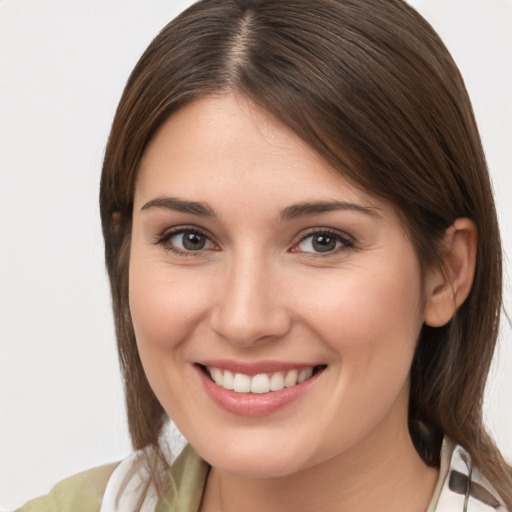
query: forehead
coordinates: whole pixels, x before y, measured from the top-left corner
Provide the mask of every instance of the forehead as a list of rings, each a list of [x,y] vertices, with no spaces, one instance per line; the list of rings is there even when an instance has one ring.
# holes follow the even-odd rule
[[[389,207],[382,202],[350,184],[342,175],[323,160],[319,154],[276,118],[242,96],[231,93],[193,101],[174,114],[162,125],[149,144],[142,159],[136,184],[135,197],[136,204],[160,195],[192,197],[197,200],[218,202],[239,201],[242,195],[246,206],[259,207],[271,203],[301,202],[311,200],[328,200],[361,201],[370,206]]]

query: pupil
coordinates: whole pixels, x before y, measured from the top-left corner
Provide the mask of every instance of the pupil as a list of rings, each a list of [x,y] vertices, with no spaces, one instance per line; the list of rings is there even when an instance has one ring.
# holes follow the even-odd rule
[[[205,237],[199,234],[195,233],[185,233],[183,236],[183,245],[185,249],[190,250],[199,250],[203,248],[205,244]]]
[[[313,244],[314,249],[318,252],[326,252],[334,250],[336,247],[336,241],[333,237],[322,235],[314,237]]]

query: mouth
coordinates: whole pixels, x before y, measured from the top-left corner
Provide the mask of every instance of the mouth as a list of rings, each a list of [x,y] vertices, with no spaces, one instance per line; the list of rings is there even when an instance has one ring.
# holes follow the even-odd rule
[[[208,366],[197,364],[208,378],[219,387],[237,393],[263,394],[267,394],[280,391],[286,388],[292,388],[305,382],[324,370],[328,366],[324,364],[272,372],[249,375],[243,373],[235,372],[213,366]]]

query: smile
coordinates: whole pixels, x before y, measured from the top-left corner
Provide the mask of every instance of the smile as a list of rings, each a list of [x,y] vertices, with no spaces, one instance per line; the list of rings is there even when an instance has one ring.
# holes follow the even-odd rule
[[[276,412],[298,400],[312,388],[327,368],[325,364],[310,366],[300,364],[296,366],[292,364],[279,362],[263,362],[253,363],[229,361],[205,361],[194,365],[203,387],[210,399],[223,409],[240,416],[253,417],[262,417]]]
[[[236,373],[216,367],[206,366],[206,372],[217,386],[221,387],[226,390],[230,390],[236,393],[247,393],[264,394],[281,390],[295,386],[304,382],[309,379],[324,366],[312,366],[304,368],[268,373],[260,373],[252,376],[242,373]]]

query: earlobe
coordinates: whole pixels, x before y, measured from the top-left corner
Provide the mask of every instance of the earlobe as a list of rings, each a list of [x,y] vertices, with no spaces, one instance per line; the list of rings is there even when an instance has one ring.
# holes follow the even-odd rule
[[[432,327],[439,327],[448,323],[468,296],[472,286],[476,262],[477,234],[476,226],[469,218],[459,218],[446,231],[443,243],[444,249],[443,262],[445,271],[435,270],[428,275],[426,284],[425,323]]]

